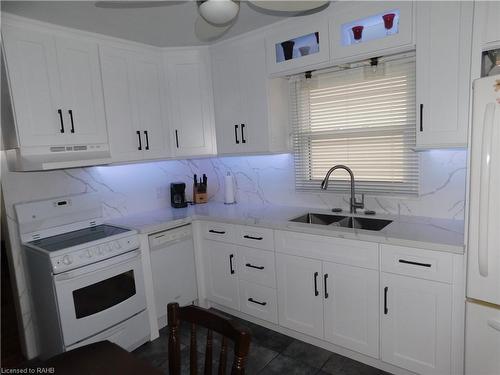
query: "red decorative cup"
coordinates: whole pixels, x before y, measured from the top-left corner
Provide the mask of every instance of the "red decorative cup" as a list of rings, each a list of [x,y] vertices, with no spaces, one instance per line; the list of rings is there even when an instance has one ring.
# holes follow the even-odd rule
[[[354,40],[358,41],[362,38],[362,34],[364,27],[365,26],[354,26],[353,28],[352,26],[353,37],[354,35]]]
[[[384,23],[385,28],[388,30],[392,29],[393,25],[394,17],[395,19],[395,14],[393,13],[389,13],[382,16]]]

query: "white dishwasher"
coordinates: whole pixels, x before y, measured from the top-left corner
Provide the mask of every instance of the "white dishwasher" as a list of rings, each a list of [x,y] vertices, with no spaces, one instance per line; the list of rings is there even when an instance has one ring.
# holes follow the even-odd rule
[[[156,308],[159,328],[164,327],[167,323],[166,315],[167,311],[167,304],[171,302],[177,302],[181,306],[190,304],[198,298],[194,254],[194,248],[191,223],[183,226],[167,230],[149,235],[149,244],[151,255],[152,274]]]

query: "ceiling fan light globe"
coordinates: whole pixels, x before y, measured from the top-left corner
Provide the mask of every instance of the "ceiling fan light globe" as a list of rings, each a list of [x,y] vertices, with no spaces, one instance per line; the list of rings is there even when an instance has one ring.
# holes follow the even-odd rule
[[[202,17],[208,22],[215,25],[223,25],[228,23],[232,21],[237,15],[239,11],[239,3],[232,0],[207,0],[199,5],[199,12]]]

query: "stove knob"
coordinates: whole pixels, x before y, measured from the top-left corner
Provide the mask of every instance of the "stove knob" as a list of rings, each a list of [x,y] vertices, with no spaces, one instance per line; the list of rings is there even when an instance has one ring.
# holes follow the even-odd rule
[[[114,242],[113,244],[113,248],[116,250],[120,249],[120,244],[118,242]]]
[[[62,257],[62,263],[66,265],[70,265],[72,262],[72,260],[70,256],[68,255],[66,255]]]

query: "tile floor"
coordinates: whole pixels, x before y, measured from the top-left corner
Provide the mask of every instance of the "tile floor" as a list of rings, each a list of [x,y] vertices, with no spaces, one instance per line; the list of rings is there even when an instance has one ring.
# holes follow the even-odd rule
[[[313,374],[325,375],[329,374],[336,375],[390,375],[385,372],[361,363],[281,334],[244,320],[233,318],[250,329],[252,333],[252,340],[246,370],[246,374],[315,375]],[[134,351],[137,356],[157,367],[168,374],[167,344],[167,328],[160,330],[160,337],[154,341],[145,344]],[[181,338],[182,374],[189,374],[189,329],[184,325],[181,329]],[[203,373],[205,339],[204,332],[200,330],[198,334],[198,358],[199,374]],[[218,357],[220,341],[214,333],[214,358]],[[230,374],[232,355],[228,355],[228,369],[226,373]],[[216,363],[213,372],[217,373]]]

